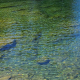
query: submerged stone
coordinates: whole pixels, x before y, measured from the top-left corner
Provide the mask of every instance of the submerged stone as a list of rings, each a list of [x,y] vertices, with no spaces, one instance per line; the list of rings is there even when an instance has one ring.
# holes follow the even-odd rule
[[[38,62],[39,65],[46,65],[51,61],[49,59],[43,62]]]
[[[0,59],[4,59],[2,58],[5,57],[4,53],[3,55],[0,56]]]
[[[37,42],[35,41],[39,40],[42,35],[43,34],[39,33],[35,35],[35,37],[32,42]]]
[[[0,51],[3,51],[8,50],[16,46],[16,40],[12,40],[14,41],[10,44],[7,44],[1,48],[0,47]]]

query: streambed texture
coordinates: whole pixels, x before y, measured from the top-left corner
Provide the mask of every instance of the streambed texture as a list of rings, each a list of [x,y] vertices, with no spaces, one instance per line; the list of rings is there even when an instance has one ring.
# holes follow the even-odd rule
[[[57,0],[16,0],[7,0],[9,1],[4,0],[2,1],[0,1],[0,80],[80,80],[80,15],[80,1],[78,0],[61,0],[63,1]]]

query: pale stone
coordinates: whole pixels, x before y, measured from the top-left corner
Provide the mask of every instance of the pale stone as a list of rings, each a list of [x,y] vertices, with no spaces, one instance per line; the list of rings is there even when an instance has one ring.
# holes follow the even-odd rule
[[[0,80],[7,80],[11,77],[9,76],[3,76],[5,77],[0,77]]]

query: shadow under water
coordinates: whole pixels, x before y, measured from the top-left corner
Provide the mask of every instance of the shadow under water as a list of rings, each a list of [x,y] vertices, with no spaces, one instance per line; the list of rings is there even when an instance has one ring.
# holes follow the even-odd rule
[[[12,40],[14,41],[10,44],[7,44],[3,46],[2,47],[1,49],[0,47],[0,51],[3,51],[8,50],[16,46],[16,40]]]

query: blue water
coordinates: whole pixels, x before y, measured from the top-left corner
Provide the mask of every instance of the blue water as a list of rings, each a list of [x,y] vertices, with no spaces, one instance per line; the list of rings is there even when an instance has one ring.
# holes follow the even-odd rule
[[[3,32],[0,35],[1,35],[0,40],[2,40],[2,43],[0,41],[0,44],[4,43],[6,42],[7,44],[3,44],[3,46],[0,46],[0,78],[7,76],[11,76],[7,79],[9,80],[10,79],[16,80],[14,79],[21,80],[45,80],[43,79],[50,80],[67,80],[69,79],[78,80],[80,75],[80,34],[79,14],[78,7],[79,5],[78,0],[75,2],[78,4],[75,4],[73,0],[72,5],[69,4],[71,2],[69,2],[63,1],[63,5],[61,1],[58,2],[54,1],[54,3],[47,1],[45,4],[45,0],[41,2],[41,1],[34,0],[32,1],[25,1],[17,2],[7,3],[1,3],[1,7],[2,5],[4,7],[4,4],[6,4],[5,6],[7,7],[4,8],[0,8],[2,13],[1,16],[5,11],[8,16],[4,16],[5,21],[1,18],[4,23],[5,30],[4,31],[2,27]],[[10,44],[8,41],[8,43],[6,41],[9,40],[13,40]],[[17,7],[10,7],[8,6],[13,5],[15,6]],[[65,4],[68,8],[69,7],[68,9],[65,8]],[[19,6],[16,6],[18,4],[22,4]],[[72,15],[76,15],[72,17],[71,18]],[[70,5],[68,7],[67,4],[68,4]],[[3,38],[5,41],[5,42],[4,41],[3,43]],[[70,8],[71,10],[67,10]],[[78,11],[78,15],[77,13],[76,11]],[[3,26],[2,23],[1,26]],[[4,75],[2,73],[3,71]],[[8,10],[9,12],[6,11]],[[5,26],[6,24],[6,28]]]

